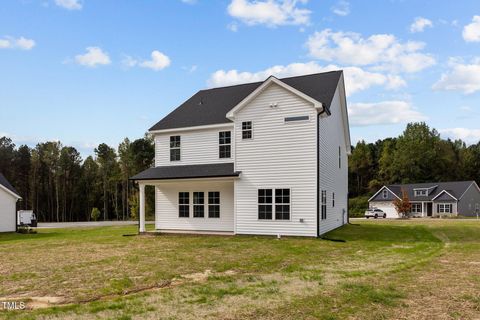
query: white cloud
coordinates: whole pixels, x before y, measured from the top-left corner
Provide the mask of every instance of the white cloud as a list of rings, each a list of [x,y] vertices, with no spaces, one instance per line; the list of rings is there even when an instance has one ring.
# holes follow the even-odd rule
[[[272,27],[283,25],[304,25],[309,23],[311,11],[307,9],[297,7],[298,2],[304,4],[309,0],[267,0],[261,1],[239,0],[232,0],[227,9],[230,16],[238,19],[248,25],[254,25],[263,24]]]
[[[401,101],[396,100],[392,101],[385,101],[374,103],[350,103],[348,107],[349,121],[352,126],[363,126],[378,125],[393,124],[406,123],[414,121],[421,121],[427,119],[424,115],[417,111],[406,101]]]
[[[407,85],[399,76],[390,76],[375,72],[369,72],[357,67],[347,67],[343,68],[333,65],[322,66],[315,62],[309,62],[307,63],[293,63],[285,66],[281,65],[277,65],[257,72],[240,72],[236,70],[219,70],[213,73],[208,81],[208,85],[212,87],[221,86],[260,81],[263,81],[271,75],[281,78],[285,77],[296,76],[315,73],[344,69],[346,92],[348,96],[356,92],[365,90],[373,86],[384,86],[388,89],[394,89]]]
[[[457,128],[456,128],[446,128],[448,129],[443,129],[439,130],[440,133],[452,139],[460,139],[470,144],[475,144],[479,142],[480,142],[480,129]]]
[[[233,22],[229,24],[228,23],[227,27],[230,31],[235,32],[239,31],[238,30],[238,24],[235,22]]]
[[[472,22],[464,27],[462,35],[465,41],[470,42],[480,42],[480,16],[476,15],[472,18]]]
[[[470,94],[475,92],[480,91],[480,57],[473,60],[470,64],[465,64],[458,60],[452,59],[449,64],[451,69],[446,73],[442,74],[440,79],[431,87],[435,90],[460,91],[466,94]]]
[[[194,4],[198,1],[196,0],[181,0],[181,2],[188,4]]]
[[[130,68],[136,66],[138,64],[138,60],[128,55],[125,55],[121,62],[122,65],[126,68]]]
[[[81,10],[83,5],[82,6],[82,2],[79,0],[55,0],[55,4],[58,6],[59,6],[68,10]]]
[[[181,68],[189,73],[194,73],[198,68],[198,66],[197,65],[193,65],[189,67],[185,66]]]
[[[34,40],[25,38],[24,37],[16,38],[15,38],[7,36],[2,39],[0,39],[0,49],[14,49],[27,50],[31,50],[35,45],[36,44]]]
[[[347,65],[366,66],[371,66],[378,70],[388,70],[394,72],[404,72],[411,73],[420,71],[435,64],[435,60],[431,55],[421,52],[425,45],[423,42],[408,41],[403,43],[396,39],[394,35],[388,34],[376,34],[364,39],[360,34],[352,32],[334,32],[328,28],[320,32],[315,32],[307,41],[306,45],[311,56],[315,58],[327,61],[333,61]]]
[[[131,68],[137,66],[151,69],[157,71],[159,71],[169,66],[171,62],[170,58],[158,50],[154,50],[151,54],[151,60],[141,60],[128,55],[125,55],[123,59],[122,58],[122,63],[123,67],[127,68]],[[187,70],[190,72],[194,72],[196,70],[196,66],[193,66]]]
[[[410,32],[413,33],[422,32],[428,27],[433,27],[433,24],[431,20],[421,17],[417,17],[414,21],[410,26]]]
[[[346,16],[350,14],[350,3],[344,0],[340,0],[336,5],[332,7],[332,11],[336,14],[340,16]]]
[[[75,56],[75,62],[78,64],[89,67],[95,67],[98,65],[107,65],[111,63],[111,61],[108,54],[98,47],[87,47],[86,50],[87,52],[84,54],[80,54]]]
[[[161,52],[156,50],[154,50],[151,54],[151,60],[147,60],[140,63],[139,64],[140,67],[149,68],[156,71],[159,71],[167,67],[171,64],[171,62],[170,58]]]

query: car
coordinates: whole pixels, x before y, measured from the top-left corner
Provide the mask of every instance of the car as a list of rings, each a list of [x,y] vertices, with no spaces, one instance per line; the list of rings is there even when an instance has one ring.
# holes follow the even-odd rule
[[[377,208],[370,208],[365,211],[365,216],[367,219],[371,217],[375,218],[376,219],[380,217],[385,218],[387,217],[386,213],[382,210]]]

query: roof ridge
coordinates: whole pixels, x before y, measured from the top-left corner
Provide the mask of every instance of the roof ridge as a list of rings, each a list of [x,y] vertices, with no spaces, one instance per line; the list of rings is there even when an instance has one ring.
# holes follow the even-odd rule
[[[416,182],[412,183],[396,184],[388,184],[385,186],[402,186],[410,185],[429,184],[436,184],[455,183],[463,183],[468,182],[472,183],[476,181],[474,180],[463,180],[459,181],[445,181],[427,182]]]
[[[224,86],[208,88],[209,89],[202,89],[197,92],[206,91],[217,89],[229,88],[233,87],[242,86],[246,85],[259,84],[264,82],[271,77],[274,77],[280,81],[290,79],[318,75],[322,74],[322,75],[331,73],[335,73],[344,72],[342,71],[344,70],[340,69],[339,70],[335,70],[323,72],[319,72],[307,74],[292,76],[280,78],[276,77],[274,74],[270,74],[265,80],[250,82],[235,84]]]

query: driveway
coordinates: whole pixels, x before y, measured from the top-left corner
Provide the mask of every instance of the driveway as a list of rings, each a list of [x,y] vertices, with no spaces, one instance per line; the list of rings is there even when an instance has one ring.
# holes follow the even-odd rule
[[[119,226],[134,225],[138,224],[138,221],[96,221],[98,222],[90,221],[84,222],[64,222],[42,223],[38,223],[38,228],[64,228],[87,227],[93,227],[114,226]],[[153,221],[147,221],[146,224],[153,224]]]

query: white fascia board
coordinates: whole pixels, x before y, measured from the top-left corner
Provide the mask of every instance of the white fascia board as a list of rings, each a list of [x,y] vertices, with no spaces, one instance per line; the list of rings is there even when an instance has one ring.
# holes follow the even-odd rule
[[[433,201],[441,195],[441,194],[446,193],[451,197],[457,201],[459,200],[451,194],[445,190],[442,190],[438,195],[433,198],[432,197],[432,201]]]
[[[469,186],[460,197],[458,200],[461,200],[466,192],[472,187],[473,184],[477,189],[480,193],[480,188],[476,182],[474,181],[472,181],[472,182]]]
[[[234,126],[234,125],[233,121],[232,123],[225,123],[208,125],[196,126],[189,127],[173,128],[169,129],[153,130],[149,131],[149,133],[154,134],[171,133],[175,132],[190,131],[208,129],[224,128],[228,127],[229,128]]]
[[[15,198],[16,198],[18,202],[19,199],[22,199],[21,196],[20,196],[7,188],[4,186],[0,184],[0,188],[4,190],[9,194]]]
[[[337,89],[340,88],[340,99],[342,107],[342,117],[344,129],[345,141],[347,150],[347,154],[350,155],[351,153],[351,142],[350,131],[347,106],[346,95],[344,80],[343,71],[342,73],[339,82],[337,85]]]
[[[174,183],[188,183],[206,181],[232,181],[237,180],[241,178],[241,173],[239,176],[219,177],[192,178],[187,178],[165,179],[160,179],[154,180],[156,179],[144,180],[133,180],[139,184],[153,186],[162,185],[166,185]]]
[[[246,97],[227,113],[226,117],[233,121],[235,117],[235,113],[239,111],[255,98],[262,92],[270,85],[274,83],[293,93],[308,102],[312,103],[315,109],[319,112],[324,109],[323,103],[316,100],[296,89],[290,86],[273,76],[271,76],[266,80],[256,89]]]
[[[399,197],[386,186],[383,186],[383,187],[379,189],[380,190],[376,192],[378,193],[376,193],[370,198],[369,198],[367,202],[369,202],[379,194],[383,189],[387,189],[390,192],[397,198],[400,200],[402,199]]]

